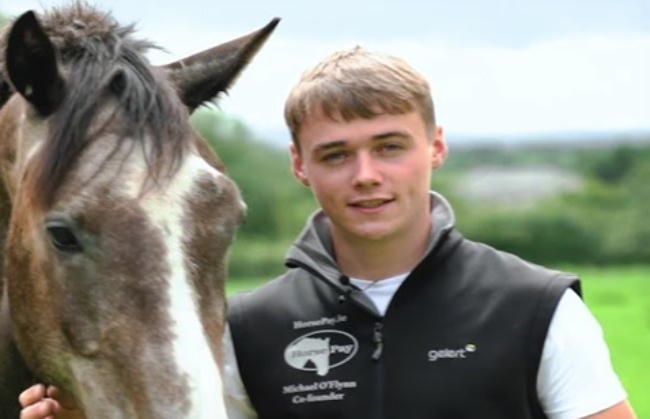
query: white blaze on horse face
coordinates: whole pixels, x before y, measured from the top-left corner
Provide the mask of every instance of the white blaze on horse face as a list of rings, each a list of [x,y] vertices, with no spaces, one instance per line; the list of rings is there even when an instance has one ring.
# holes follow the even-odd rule
[[[183,219],[187,210],[185,197],[189,196],[198,179],[208,174],[216,178],[224,175],[208,165],[202,158],[195,155],[189,155],[172,181],[158,193],[147,194],[142,200],[143,207],[153,225],[157,226],[164,235],[168,258],[167,265],[171,272],[169,287],[169,316],[172,320],[172,328],[174,353],[169,355],[174,358],[175,366],[191,387],[190,399],[192,404],[187,419],[227,418],[222,396],[223,386],[219,369],[212,351],[206,331],[201,321],[196,292],[191,283],[191,277],[187,269],[183,238]]]

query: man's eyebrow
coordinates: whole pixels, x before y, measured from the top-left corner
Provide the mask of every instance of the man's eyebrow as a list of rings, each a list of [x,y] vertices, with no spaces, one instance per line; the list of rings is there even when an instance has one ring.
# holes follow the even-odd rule
[[[341,140],[336,140],[338,141],[333,141],[321,144],[315,147],[313,151],[315,153],[319,153],[324,152],[331,149],[338,148],[345,146],[347,143],[347,141]]]
[[[396,131],[390,131],[378,134],[372,137],[372,140],[381,140],[389,138],[399,137],[406,138],[410,138],[411,136],[408,132],[399,130],[394,130]]]

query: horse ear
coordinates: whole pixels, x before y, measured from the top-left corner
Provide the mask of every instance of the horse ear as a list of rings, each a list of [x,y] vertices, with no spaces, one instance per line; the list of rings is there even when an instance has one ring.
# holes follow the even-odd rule
[[[178,61],[162,66],[175,86],[182,101],[192,113],[200,105],[215,98],[221,92],[225,92],[234,82],[238,76],[267,40],[279,22],[280,18],[275,18],[264,27],[250,34],[212,48]]]
[[[51,41],[45,33],[33,12],[29,11],[19,17],[15,22],[10,31],[6,51],[6,60],[7,72],[11,82],[17,91],[31,103],[41,115],[46,116],[54,112],[62,97],[64,88],[64,82],[59,72],[56,53]]]

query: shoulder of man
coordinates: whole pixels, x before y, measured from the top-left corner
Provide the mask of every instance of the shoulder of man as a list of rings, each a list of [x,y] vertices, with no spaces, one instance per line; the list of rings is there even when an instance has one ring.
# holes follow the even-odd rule
[[[571,288],[581,297],[581,286],[579,277],[573,273],[553,269],[526,260],[517,255],[493,247],[487,244],[470,240],[457,233],[452,241],[455,242],[454,249],[447,256],[455,256],[447,259],[453,264],[451,269],[456,272],[466,272],[475,273],[479,272],[483,280],[487,278],[494,279],[494,285],[499,287],[507,284],[514,287],[543,289],[549,286],[556,289],[557,301],[566,288]],[[474,286],[487,285],[491,283],[482,282],[482,284],[474,283]]]
[[[266,283],[252,290],[235,294],[229,297],[228,302],[228,317],[229,321],[234,321],[234,317],[248,316],[251,315],[259,316],[277,312],[287,307],[288,303],[305,300],[305,294],[309,289],[313,288],[316,282],[301,271],[296,269],[290,269],[282,275],[273,279]]]

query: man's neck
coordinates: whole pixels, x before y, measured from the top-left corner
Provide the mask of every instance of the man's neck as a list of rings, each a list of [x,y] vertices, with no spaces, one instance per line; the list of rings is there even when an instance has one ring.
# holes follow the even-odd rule
[[[370,280],[381,280],[412,271],[422,258],[430,240],[430,228],[422,228],[417,234],[405,235],[401,237],[379,240],[359,240],[353,241],[341,238],[333,234],[332,240],[337,262],[342,273],[349,277]]]

